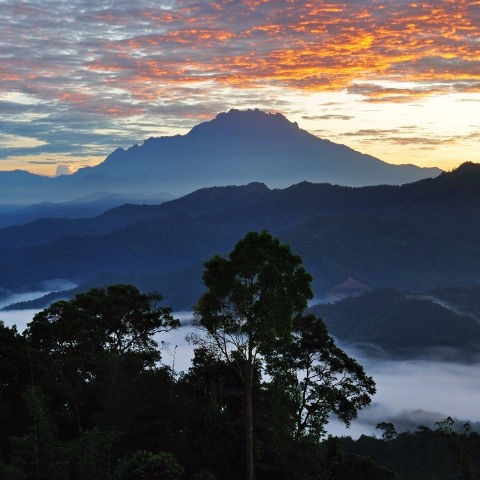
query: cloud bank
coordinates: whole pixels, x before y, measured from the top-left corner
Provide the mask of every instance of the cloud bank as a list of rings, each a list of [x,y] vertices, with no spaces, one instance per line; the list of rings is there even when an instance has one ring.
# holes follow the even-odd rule
[[[39,146],[26,146],[31,153],[51,154],[69,164],[90,162],[86,157],[106,155],[115,146],[141,141],[147,134],[180,131],[231,106],[242,107],[252,106],[273,110],[312,114],[294,102],[294,98],[315,93],[342,92],[367,104],[405,103],[431,96],[480,93],[480,1],[444,0],[422,2],[381,0],[330,1],[266,0],[213,1],[193,0],[95,2],[88,0],[25,2],[10,0],[0,4],[0,57],[0,93],[1,131],[9,135],[20,135],[38,139]],[[0,159],[25,154],[22,149],[0,145]],[[332,121],[349,118],[349,113],[330,113]]]

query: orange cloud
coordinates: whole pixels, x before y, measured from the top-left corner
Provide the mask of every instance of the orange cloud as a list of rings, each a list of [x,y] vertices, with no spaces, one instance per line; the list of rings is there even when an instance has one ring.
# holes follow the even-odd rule
[[[219,87],[248,88],[270,85],[313,91],[345,90],[362,95],[369,102],[398,102],[422,96],[455,91],[480,92],[480,2],[465,0],[427,0],[420,2],[397,2],[385,0],[360,0],[353,2],[326,0],[240,0],[236,2],[217,0],[213,2],[200,1],[178,7],[173,1],[170,8],[143,7],[141,1],[133,6],[94,10],[71,18],[77,28],[66,30],[48,11],[21,4],[12,9],[10,13],[25,21],[25,28],[18,30],[15,23],[0,21],[3,43],[8,42],[12,49],[10,55],[4,55],[0,69],[0,87],[5,91],[20,90],[94,110],[95,104],[89,96],[114,103],[102,112],[138,112],[149,106],[138,104],[176,95],[169,91],[196,84],[201,92],[206,81],[210,82],[210,93]],[[395,89],[377,87],[381,83],[408,82],[408,87]],[[371,83],[371,89],[357,87]]]
[[[140,78],[165,84],[198,81],[207,75],[217,82],[240,86],[263,85],[267,82],[311,90],[336,90],[346,88],[360,81],[377,80],[388,80],[416,82],[451,81],[451,88],[455,89],[456,82],[480,79],[478,13],[473,7],[476,2],[442,0],[443,1],[402,4],[395,2],[301,2],[293,0],[282,2],[245,1],[244,6],[248,8],[248,28],[228,30],[222,24],[222,17],[229,8],[224,2],[217,2],[211,12],[202,12],[196,17],[187,9],[181,14],[166,13],[161,17],[152,15],[156,22],[166,19],[167,23],[175,23],[175,28],[160,34],[111,43],[112,48],[132,59],[139,50],[149,53],[166,51],[165,58],[150,60],[141,58],[133,66],[142,72]],[[437,93],[437,89],[421,88],[367,95],[369,99],[395,100],[404,96]],[[95,63],[98,70],[121,71],[123,67]]]

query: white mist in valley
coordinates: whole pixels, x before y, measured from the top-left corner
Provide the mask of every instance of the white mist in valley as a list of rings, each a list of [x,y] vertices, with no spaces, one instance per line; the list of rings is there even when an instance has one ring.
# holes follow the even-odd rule
[[[435,429],[435,423],[444,420],[449,416],[455,419],[458,427],[469,421],[476,432],[480,430],[480,414],[477,401],[480,397],[480,363],[471,363],[467,364],[434,360],[399,360],[364,356],[354,351],[348,353],[354,356],[364,367],[367,373],[373,377],[377,385],[377,391],[372,400],[372,404],[360,412],[358,418],[348,430],[340,422],[333,420],[328,428],[330,432],[339,435],[350,435],[355,438],[364,433],[380,435],[382,433],[374,428],[377,424],[384,421],[392,422],[398,431],[414,431],[421,425]]]
[[[43,283],[43,289],[36,291],[17,293],[3,297],[0,297],[0,321],[2,321],[8,326],[16,325],[18,331],[23,332],[27,325],[32,319],[35,313],[36,313],[40,310],[36,309],[8,310],[3,311],[1,310],[7,306],[38,299],[53,292],[65,291],[77,287],[77,284],[64,280],[59,279],[57,280],[51,280]]]
[[[347,345],[341,345],[348,353],[356,358],[364,367],[368,375],[373,376],[377,386],[377,391],[372,400],[372,404],[360,412],[358,419],[347,430],[339,421],[332,418],[328,428],[329,433],[337,435],[348,435],[355,438],[363,434],[382,434],[375,428],[378,423],[385,421],[394,423],[398,431],[415,431],[418,426],[422,425],[434,428],[435,422],[442,421],[448,416],[458,420],[459,426],[468,420],[476,430],[480,430],[480,414],[477,401],[480,397],[480,362],[465,364],[427,359],[417,360],[398,360],[369,355],[365,350],[359,350]],[[175,312],[175,317],[180,319],[183,326],[170,332],[159,334],[157,338],[158,343],[163,342],[162,353],[163,362],[177,373],[188,370],[193,354],[193,346],[187,342],[186,337],[194,331],[191,312]],[[8,326],[17,325],[18,332],[22,332],[37,310],[13,310],[0,312],[0,319]],[[24,296],[2,301],[1,306],[33,297]]]
[[[11,326],[15,325],[20,333],[24,331],[27,325],[38,311],[37,309],[26,309],[24,310],[12,310],[0,311],[0,320],[3,321],[6,326]],[[28,292],[11,295],[0,299],[0,310],[5,307],[13,304],[37,299],[49,293],[48,291],[37,291],[33,292]]]
[[[0,299],[0,309],[12,304],[20,302],[28,301],[37,299],[50,292],[40,291],[35,291],[31,292],[20,293],[1,298]]]

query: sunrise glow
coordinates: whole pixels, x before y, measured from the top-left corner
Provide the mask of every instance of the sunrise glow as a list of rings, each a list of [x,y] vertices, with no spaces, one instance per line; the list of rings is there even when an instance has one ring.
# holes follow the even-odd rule
[[[480,1],[444,0],[422,2],[366,0],[348,2],[332,1],[264,0],[214,1],[112,2],[79,1],[30,3],[10,1],[0,3],[0,170],[23,169],[51,176],[60,164],[75,170],[81,166],[99,163],[115,148],[142,142],[146,137],[186,133],[192,126],[231,108],[258,108],[281,113],[310,132],[393,163],[412,163],[449,169],[465,161],[479,161],[480,124],[478,117],[480,102]]]

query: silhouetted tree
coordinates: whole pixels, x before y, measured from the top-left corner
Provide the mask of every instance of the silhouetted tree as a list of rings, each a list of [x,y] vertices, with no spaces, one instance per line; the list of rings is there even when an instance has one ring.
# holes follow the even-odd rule
[[[64,429],[70,424],[79,433],[95,425],[105,428],[118,428],[119,421],[128,419],[129,399],[136,389],[132,387],[141,374],[156,367],[162,356],[154,336],[158,332],[170,330],[180,324],[172,317],[170,308],[158,306],[161,296],[141,294],[137,288],[130,285],[114,285],[106,288],[99,288],[77,295],[73,300],[57,302],[34,316],[25,333],[36,362],[36,376],[44,385],[48,392],[57,402],[55,410],[63,415]]]
[[[397,436],[397,432],[393,423],[389,422],[381,422],[377,424],[375,428],[378,429],[382,430],[382,439],[387,441],[395,439]]]
[[[184,475],[184,469],[169,452],[161,452],[156,454],[146,451],[137,451],[121,459],[118,463],[113,476],[113,480],[181,480]]]
[[[210,346],[234,368],[239,376],[243,385],[245,406],[246,450],[246,479],[251,480],[253,476],[253,381],[255,369],[260,367],[263,360],[276,344],[290,341],[294,316],[306,308],[308,299],[312,298],[311,277],[305,270],[299,256],[292,254],[288,245],[283,245],[266,231],[261,233],[251,232],[238,242],[227,260],[217,255],[206,263],[203,278],[207,291],[200,299],[196,307],[196,315],[200,325],[207,332]]]
[[[269,372],[273,378],[273,382],[280,382],[285,405],[291,404],[295,436],[309,435],[318,440],[324,434],[329,415],[333,413],[348,426],[357,415],[358,410],[369,404],[375,391],[375,384],[372,378],[366,375],[362,366],[337,346],[329,334],[323,321],[313,315],[298,315],[295,319],[292,333],[294,340],[279,347],[269,361]]]
[[[27,352],[27,346],[24,338],[17,331],[15,327],[6,327],[0,320],[0,423],[1,427],[0,444],[0,458],[7,453],[9,436],[14,435],[19,435],[28,424],[27,413],[22,397],[22,393],[31,382],[31,375]]]

